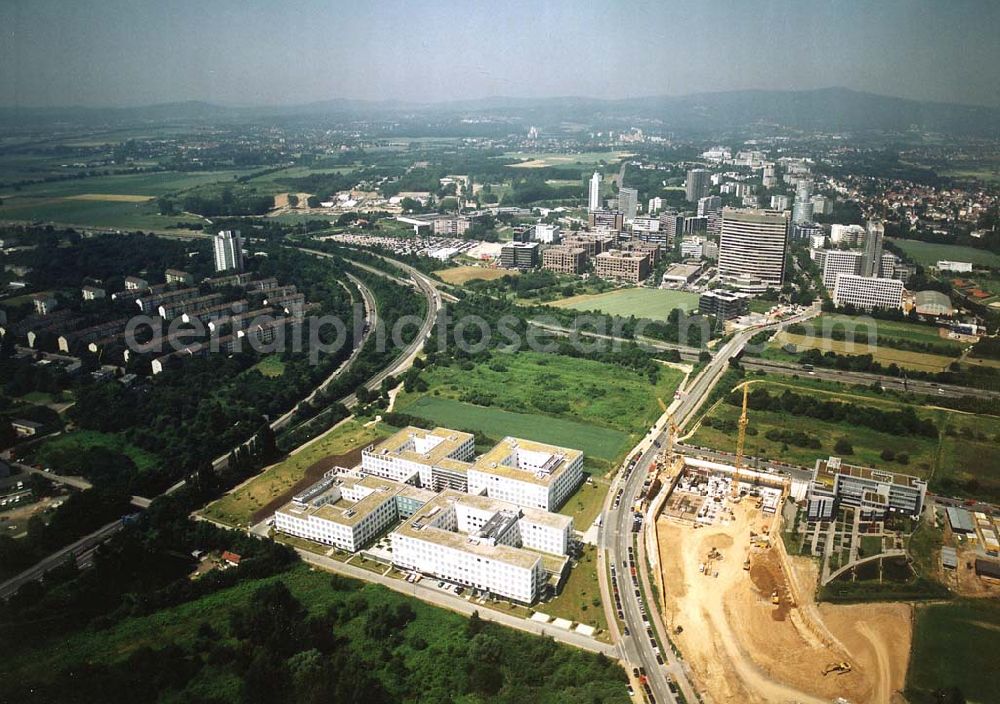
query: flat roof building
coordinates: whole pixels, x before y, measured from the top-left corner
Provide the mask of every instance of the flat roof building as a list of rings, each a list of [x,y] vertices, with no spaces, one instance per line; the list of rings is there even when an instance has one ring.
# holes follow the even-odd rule
[[[504,245],[501,249],[500,263],[502,267],[510,269],[533,269],[538,265],[539,259],[539,246],[537,242],[512,242]]]
[[[475,450],[473,434],[438,427],[430,431],[412,426],[408,426],[381,442],[362,451],[362,469],[367,473],[397,481],[434,489],[452,488],[465,491],[468,485],[467,474]]]
[[[533,603],[550,580],[559,581],[568,562],[566,557],[573,528],[571,517],[520,507],[488,497],[465,494],[446,490],[427,503],[390,534],[393,562],[398,568],[415,571],[525,604]]]
[[[578,450],[560,447],[523,439],[506,437],[496,446],[478,458],[468,472],[468,492],[476,494],[485,494],[493,498],[513,503],[519,506],[551,511],[556,511],[582,482],[583,453]]]
[[[723,290],[713,290],[702,293],[699,299],[699,313],[711,315],[724,320],[728,320],[745,315],[749,312],[749,301],[751,297],[748,294]]]
[[[897,279],[867,277],[842,273],[837,275],[832,297],[834,302],[838,307],[848,305],[867,310],[881,308],[897,310],[902,308],[903,282]]]
[[[892,512],[912,516],[919,516],[924,504],[927,488],[926,481],[910,475],[888,472],[878,469],[858,466],[845,463],[839,457],[831,457],[826,460],[817,460],[808,494],[808,517],[810,521],[824,521],[832,519],[841,503],[860,509],[862,517],[866,520],[882,520]]]
[[[638,252],[625,252],[618,250],[609,250],[599,254],[594,258],[595,270],[596,275],[602,278],[638,283],[646,279],[650,272],[650,259],[648,253]]]
[[[723,210],[718,269],[720,276],[734,280],[746,279],[759,281],[769,287],[781,287],[783,280],[788,234],[788,221],[785,212],[758,210],[738,210],[727,208]]]
[[[587,261],[587,251],[581,247],[575,247],[559,245],[546,248],[542,253],[542,268],[558,273],[569,274],[580,274],[586,269]]]

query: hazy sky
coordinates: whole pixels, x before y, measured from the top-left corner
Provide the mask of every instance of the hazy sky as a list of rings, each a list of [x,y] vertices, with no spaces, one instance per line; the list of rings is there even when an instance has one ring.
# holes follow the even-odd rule
[[[576,95],[614,98],[752,88],[795,89],[840,86],[911,98],[1000,106],[1000,0],[698,0],[693,2],[593,0],[302,0],[287,3],[276,0],[0,0],[0,105],[135,105],[195,99],[230,104],[289,104],[336,98],[441,100],[503,95],[534,97]]]

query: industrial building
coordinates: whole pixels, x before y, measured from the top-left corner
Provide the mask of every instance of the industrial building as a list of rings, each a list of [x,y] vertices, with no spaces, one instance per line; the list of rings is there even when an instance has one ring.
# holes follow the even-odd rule
[[[860,509],[863,520],[882,520],[892,512],[917,517],[922,510],[927,490],[926,481],[913,476],[853,465],[845,463],[839,457],[831,457],[826,460],[817,460],[808,493],[808,517],[810,521],[830,521],[836,514],[838,507],[842,504]]]

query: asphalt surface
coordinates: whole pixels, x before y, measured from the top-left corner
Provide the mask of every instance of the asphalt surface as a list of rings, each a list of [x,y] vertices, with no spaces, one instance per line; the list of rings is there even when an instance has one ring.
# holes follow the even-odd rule
[[[668,675],[684,693],[687,701],[693,701],[693,689],[683,667],[667,644],[660,618],[646,618],[655,605],[646,603],[637,595],[628,564],[629,550],[638,534],[633,532],[634,518],[633,507],[642,495],[644,481],[662,446],[668,441],[669,430],[660,419],[640,445],[640,455],[632,470],[620,472],[612,484],[602,517],[602,526],[599,537],[599,548],[607,553],[606,564],[616,566],[615,580],[621,600],[624,622],[630,633],[620,637],[621,653],[629,668],[643,667],[648,678],[653,701],[672,702],[677,701],[668,682]],[[671,416],[680,429],[695,416],[716,383],[728,366],[729,359],[739,353],[752,336],[763,330],[804,320],[820,312],[815,308],[783,322],[738,332],[717,350],[712,359],[671,406]],[[608,621],[613,633],[617,632],[615,602],[605,599]],[[645,570],[646,557],[635,546],[634,556],[638,570]],[[661,650],[651,641],[647,631],[648,626],[654,628],[665,648]],[[614,501],[621,489],[618,507],[614,509]],[[605,571],[599,570],[600,579],[605,580]],[[657,660],[657,654],[664,660],[662,666]]]

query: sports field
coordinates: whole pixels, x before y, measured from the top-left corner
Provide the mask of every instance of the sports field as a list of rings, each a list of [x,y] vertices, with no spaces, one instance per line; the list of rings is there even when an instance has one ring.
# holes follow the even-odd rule
[[[918,263],[925,266],[933,266],[939,260],[962,261],[985,266],[1000,267],[1000,255],[988,251],[965,246],[931,243],[914,240],[898,239],[891,239],[890,241]]]
[[[498,439],[508,435],[581,450],[587,455],[611,462],[627,449],[628,436],[623,432],[535,414],[516,413],[495,408],[479,406],[450,399],[428,396],[423,396],[401,410],[408,414],[423,418],[439,425],[461,430],[481,432],[492,438]]]
[[[699,294],[680,291],[642,288],[629,288],[598,294],[588,294],[566,298],[550,304],[557,307],[586,311],[598,311],[612,315],[627,317],[632,316],[657,320],[664,320],[673,309],[680,308],[688,312],[698,307]]]
[[[474,266],[460,266],[432,272],[442,280],[449,284],[460,285],[467,283],[474,280],[485,280],[489,281],[498,279],[508,275],[516,275],[515,271]]]

